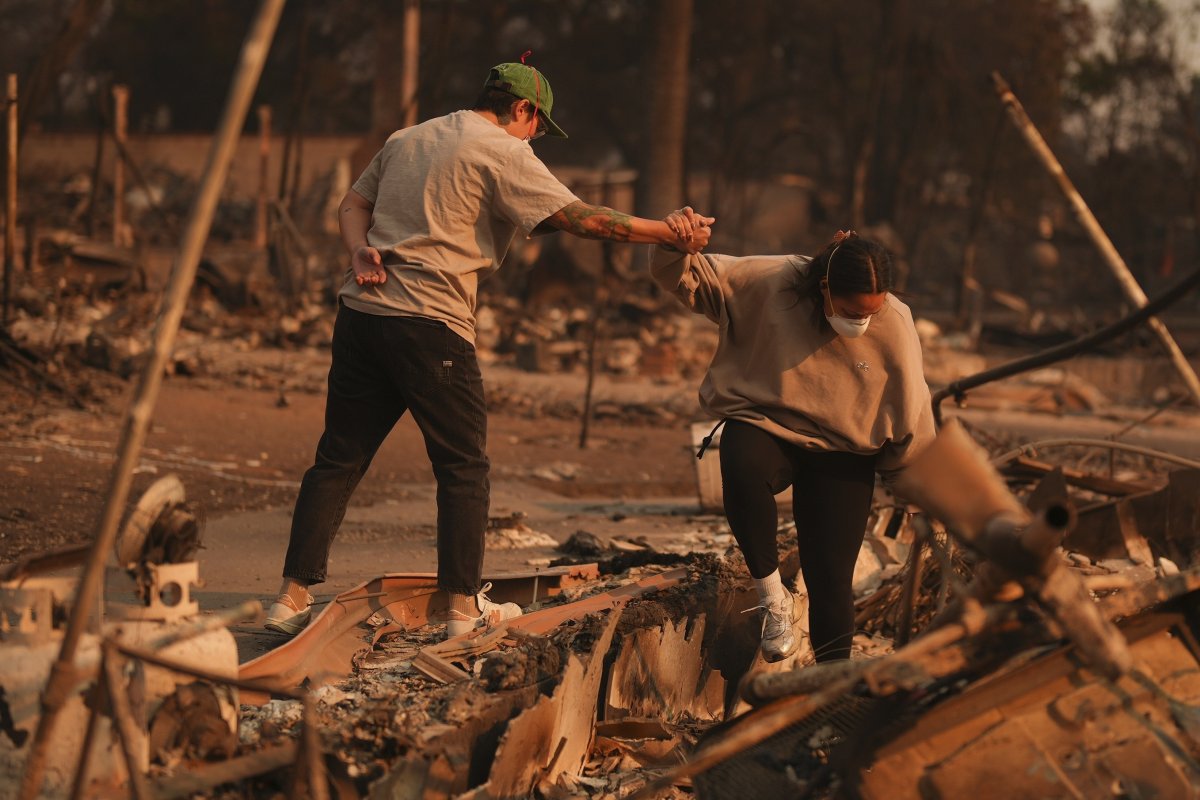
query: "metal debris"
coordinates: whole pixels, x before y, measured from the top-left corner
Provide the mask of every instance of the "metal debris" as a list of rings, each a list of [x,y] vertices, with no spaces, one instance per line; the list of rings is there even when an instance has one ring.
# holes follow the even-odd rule
[[[389,574],[369,581],[332,599],[298,636],[276,649],[241,666],[240,675],[245,679],[270,677],[288,686],[317,685],[351,673],[356,655],[365,648],[369,649],[370,636],[378,626],[393,623],[405,630],[419,628],[434,620],[443,619],[448,607],[444,593],[438,591],[434,574]],[[496,602],[513,602],[529,605],[557,594],[567,587],[596,574],[593,566],[561,567],[514,575],[498,575],[487,578],[493,585],[490,595]],[[243,697],[244,703],[264,702],[266,697]],[[370,626],[373,615],[377,624]]]
[[[843,794],[866,797],[985,795],[1002,781],[1009,796],[1095,796],[1102,793],[1190,796],[1200,784],[1200,763],[1195,761],[1195,709],[1200,707],[1200,653],[1187,609],[1196,603],[1200,566],[1161,578],[1087,583],[1108,593],[1099,603],[1084,589],[1084,576],[1073,570],[1097,567],[1087,556],[1067,558],[1053,550],[1075,520],[1042,492],[1043,513],[1030,513],[986,469],[986,458],[951,425],[910,471],[899,489],[943,520],[955,540],[976,552],[972,583],[954,580],[953,598],[911,643],[888,655],[778,674],[750,674],[741,684],[742,695],[763,706],[708,732],[685,764],[672,768],[632,796],[653,797],[674,782],[690,776],[700,797],[782,794],[822,797]]]

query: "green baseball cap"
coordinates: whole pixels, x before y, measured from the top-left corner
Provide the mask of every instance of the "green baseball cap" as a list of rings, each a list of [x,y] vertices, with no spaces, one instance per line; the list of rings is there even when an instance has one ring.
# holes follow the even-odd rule
[[[530,65],[514,62],[506,62],[491,68],[484,87],[498,89],[535,104],[541,117],[545,120],[547,131],[550,135],[564,138],[568,135],[552,120],[553,94],[550,85],[542,73]]]

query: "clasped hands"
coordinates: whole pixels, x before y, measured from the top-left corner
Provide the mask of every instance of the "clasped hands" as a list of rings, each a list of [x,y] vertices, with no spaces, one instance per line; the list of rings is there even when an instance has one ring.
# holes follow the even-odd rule
[[[668,214],[663,220],[677,239],[669,245],[690,254],[698,253],[708,244],[711,233],[711,226],[715,221],[715,217],[710,217],[697,213],[689,205]]]

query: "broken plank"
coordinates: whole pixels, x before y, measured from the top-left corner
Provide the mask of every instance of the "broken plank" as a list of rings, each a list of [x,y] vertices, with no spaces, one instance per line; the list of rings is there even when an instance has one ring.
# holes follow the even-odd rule
[[[190,796],[194,794],[207,791],[226,783],[235,783],[282,768],[290,766],[296,759],[297,745],[296,741],[287,741],[252,753],[211,764],[189,766],[185,772],[152,782],[154,797],[165,800]]]
[[[1119,480],[1064,467],[1060,467],[1019,454],[1003,468],[1004,474],[1012,476],[1041,477],[1060,469],[1067,484],[1080,488],[1113,496],[1121,497],[1153,491],[1159,487],[1153,483],[1142,481]]]

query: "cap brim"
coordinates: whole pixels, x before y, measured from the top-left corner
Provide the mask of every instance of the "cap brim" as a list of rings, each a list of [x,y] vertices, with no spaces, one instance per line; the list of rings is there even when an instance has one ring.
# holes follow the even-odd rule
[[[568,138],[568,135],[552,120],[550,116],[543,111],[538,112],[546,124],[548,135],[563,138]]]

